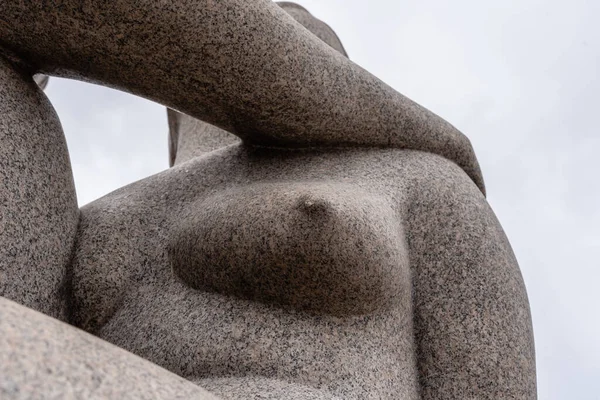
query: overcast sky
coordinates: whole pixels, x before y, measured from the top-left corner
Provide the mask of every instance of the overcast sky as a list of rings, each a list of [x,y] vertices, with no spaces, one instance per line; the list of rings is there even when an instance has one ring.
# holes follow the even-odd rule
[[[597,77],[600,59],[600,2],[596,0],[547,1],[537,0],[433,0],[417,1],[299,0],[311,12],[331,25],[341,38],[351,59],[402,93],[450,121],[472,140],[486,179],[489,200],[510,239],[525,278],[532,309],[536,343],[539,399],[600,399],[600,290],[600,184],[596,176],[600,168],[600,136],[597,132],[600,98],[600,82]],[[127,184],[168,168],[167,129],[165,108],[133,96],[78,82],[52,79],[47,91],[62,121],[70,149],[79,201],[82,205]]]

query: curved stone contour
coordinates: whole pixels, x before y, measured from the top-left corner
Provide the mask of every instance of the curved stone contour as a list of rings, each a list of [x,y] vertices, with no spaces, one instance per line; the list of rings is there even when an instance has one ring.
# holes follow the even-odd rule
[[[269,146],[300,147],[342,147],[346,146],[389,147],[427,151],[444,156],[461,166],[481,190],[485,191],[480,169],[469,140],[449,123],[398,93],[311,34],[276,4],[265,0],[181,0],[170,2],[153,0],[82,3],[78,0],[64,0],[58,8],[51,2],[28,3],[5,1],[0,4],[0,46],[14,51],[29,65],[32,71],[95,82],[145,97],[224,129],[251,143]]]
[[[13,400],[38,399],[107,399],[172,400],[176,399],[219,400],[199,387],[155,365],[73,327],[0,297],[0,398]]]
[[[168,109],[169,131],[169,161],[171,166],[187,161],[193,158],[232,144],[239,143],[239,138],[224,130],[205,122]],[[337,34],[326,24],[313,16],[304,8],[294,3],[288,2],[279,2],[278,5],[309,31],[331,47],[347,57],[347,54]],[[179,135],[182,130],[186,134]]]
[[[0,42],[14,46],[20,34],[23,42],[15,71],[44,69],[62,75],[93,79],[153,97],[224,127],[246,140],[241,143],[224,131],[183,115],[169,121],[178,137],[171,154],[174,168],[113,192],[83,208],[66,290],[70,323],[228,399],[406,399],[535,399],[535,367],[529,306],[518,265],[499,224],[481,192],[482,182],[468,141],[448,125],[387,88],[337,54],[266,1],[144,1],[146,8],[123,1],[111,9],[101,3],[65,1],[59,13],[42,2],[25,9],[18,3],[1,3]],[[9,399],[32,390],[26,370],[34,371],[32,383],[42,382],[62,396],[72,386],[89,397],[122,397],[128,384],[127,397],[207,395],[203,391],[131,355],[58,322],[24,310],[25,322],[15,317],[22,308],[0,298],[0,356]],[[297,5],[283,3],[282,7],[309,28],[329,32],[328,43],[337,43],[326,27]],[[64,34],[43,20],[56,16],[55,25],[67,24],[73,32]],[[39,11],[29,26],[5,25]],[[290,148],[254,147],[251,143],[286,145]],[[13,280],[14,287],[27,293],[28,286]],[[64,375],[68,385],[54,385]],[[92,352],[91,361],[78,345]],[[59,374],[45,367],[56,363]],[[141,372],[147,387],[137,384]],[[50,41],[64,39],[59,49]],[[9,101],[8,111],[21,110]],[[330,148],[350,144],[361,148]],[[324,148],[297,149],[318,144]],[[172,72],[160,69],[169,62]],[[400,148],[365,148],[379,145]]]
[[[412,333],[411,290],[400,216],[406,185],[396,161],[406,157],[402,151],[282,152],[235,145],[188,162],[116,192],[84,207],[73,268],[73,323],[102,338],[155,363],[191,381],[199,382],[224,397],[229,387],[246,388],[248,398],[277,399],[283,391],[306,387],[323,398],[364,399],[417,399],[418,392]],[[197,290],[197,274],[173,274],[173,268],[205,268],[214,284],[211,290]],[[312,264],[280,259],[288,251],[314,258]],[[378,158],[385,180],[372,179],[372,171],[363,168]],[[363,304],[343,291],[349,279],[367,303]],[[325,220],[312,218],[311,213],[326,213],[348,225],[328,224]],[[202,257],[202,263],[174,265],[174,260],[190,257]],[[195,224],[207,216],[214,219],[218,229],[207,230],[205,224]],[[369,265],[369,256],[385,260],[387,251],[393,263]],[[338,237],[350,234],[356,246],[349,246]],[[306,207],[295,216],[288,207],[296,204]],[[254,273],[247,275],[248,285],[242,281],[250,261]],[[235,212],[220,214],[214,208],[233,207]],[[388,241],[396,236],[399,246],[391,248]],[[255,378],[259,381],[253,387],[242,383]],[[189,249],[187,244],[195,242],[203,248]],[[272,388],[258,395],[257,388]],[[467,182],[469,177],[455,167]],[[344,263],[334,259],[342,254]],[[189,241],[174,246],[179,239]],[[207,264],[210,256],[216,264]]]
[[[30,76],[17,65],[0,56],[0,295],[59,319],[65,319],[64,286],[66,275],[66,267],[71,258],[79,216],[69,158],[61,126],[56,114],[49,101]]]
[[[509,244],[483,196],[459,167],[441,157],[428,153],[400,150],[348,150],[274,151],[239,144],[221,149],[119,190],[83,208],[73,272],[73,323],[107,340],[225,397],[228,388],[247,389],[248,398],[278,399],[285,387],[309,386],[315,393],[347,399],[535,399],[535,368],[530,316],[523,282]],[[280,215],[298,193],[317,193],[329,184],[334,189],[341,181],[349,190],[327,192],[333,209],[344,200],[350,205],[370,197],[379,199],[384,220],[401,225],[410,264],[398,263],[395,270],[379,271],[373,275],[361,262],[361,247],[343,248],[334,236],[313,236],[311,229],[282,229],[277,236],[272,231],[291,217]],[[350,269],[367,287],[382,278],[405,280],[366,312],[334,312],[322,305],[295,308],[312,299],[310,280],[285,273],[273,279],[280,246],[292,244],[299,249],[320,247],[324,257],[344,249],[346,264],[324,264],[330,275],[316,291],[331,289],[333,306],[343,310],[349,299],[338,296],[336,276],[343,280]],[[173,274],[173,257],[202,257],[182,267],[203,268],[215,285],[208,290],[198,290],[198,274]],[[250,397],[256,387],[244,384],[252,378],[276,380],[273,391]],[[370,219],[353,214],[356,239],[370,233]],[[196,242],[198,254],[186,245],[178,248],[187,255],[173,253],[173,241]],[[249,277],[254,287],[245,286],[240,276],[250,261],[255,274]],[[208,215],[220,221],[210,235],[201,221]],[[236,205],[233,213],[206,212],[230,207]],[[262,264],[252,260],[262,250]],[[249,240],[254,246],[244,247],[242,241]],[[208,265],[208,254],[216,263]],[[366,254],[382,255],[376,250]]]
[[[188,205],[180,213],[181,221],[173,231],[169,240],[169,256],[174,272],[195,289],[211,291],[300,310],[341,316],[368,314],[395,307],[400,293],[410,293],[408,259],[402,227],[387,199],[362,190],[354,185],[308,182],[287,183],[253,184],[223,191]]]

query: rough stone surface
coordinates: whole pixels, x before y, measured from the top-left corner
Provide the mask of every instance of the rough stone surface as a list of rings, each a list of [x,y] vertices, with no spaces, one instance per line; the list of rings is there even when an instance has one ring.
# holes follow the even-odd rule
[[[184,162],[222,147],[239,142],[239,138],[232,134],[215,126],[169,109],[168,114],[169,126],[170,166]],[[282,8],[304,27],[334,49],[347,56],[346,52],[341,42],[336,34],[328,25],[314,17],[304,8],[294,3],[288,2],[279,2],[278,5]],[[184,130],[185,134],[179,134]]]
[[[37,17],[29,26],[0,24],[0,41],[22,56],[21,68],[97,81],[150,97],[204,121],[171,112],[171,169],[115,191],[82,208],[72,262],[67,264],[68,322],[226,399],[404,399],[536,399],[535,370],[530,316],[524,285],[511,248],[483,193],[483,184],[469,141],[445,122],[396,93],[331,48],[344,51],[332,31],[297,5],[283,4],[282,8],[328,43],[320,41],[269,1],[143,1],[145,7],[124,1],[111,6],[66,0],[60,12],[41,2],[25,10],[18,3],[0,4],[3,20],[16,23],[36,11]],[[17,332],[36,331],[18,320],[10,302],[8,317],[0,321],[0,329],[8,330],[9,344],[0,341],[2,353],[17,336],[27,357],[40,353],[26,346],[56,338],[56,322],[43,319],[33,325],[45,331],[31,339]],[[92,369],[108,369],[114,348],[93,339],[98,349]],[[171,390],[171,376],[158,368],[149,381]],[[137,382],[125,367],[115,390]],[[121,362],[151,366],[121,352]],[[57,325],[79,339],[93,340],[65,325]],[[243,142],[206,123],[213,123],[243,138]],[[107,376],[121,376],[118,367]]]
[[[16,400],[53,399],[133,399],[170,400],[174,399],[219,400],[197,386],[142,359],[73,327],[0,297],[0,398]]]
[[[57,318],[64,318],[63,286],[67,264],[70,260],[78,221],[78,210],[70,164],[65,141],[59,121],[50,103],[31,77],[13,63],[0,56],[0,295]]]
[[[446,121],[401,95],[313,35],[276,4],[266,0],[193,0],[163,1],[153,0],[102,2],[63,0],[58,8],[54,2],[0,2],[0,45],[21,55],[34,71],[94,82],[121,89],[153,100],[233,133],[250,143],[272,146],[301,147],[331,146],[390,147],[428,151],[445,157],[461,166],[483,192],[484,185],[476,158],[468,139]]]
[[[428,153],[400,150],[346,150],[276,151],[238,144],[186,162],[165,172],[119,190],[83,208],[73,274],[74,324],[224,396],[231,387],[248,389],[247,398],[278,399],[280,391],[254,398],[247,377],[267,378],[285,384],[307,386],[323,392],[323,398],[374,399],[535,398],[535,373],[530,318],[523,284],[510,247],[482,194],[462,171],[450,161]],[[373,258],[383,262],[371,267]],[[362,304],[353,295],[364,296]]]

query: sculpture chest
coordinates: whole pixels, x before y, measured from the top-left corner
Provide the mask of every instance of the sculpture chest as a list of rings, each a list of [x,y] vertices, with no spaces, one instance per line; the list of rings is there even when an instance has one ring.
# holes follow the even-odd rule
[[[284,182],[280,183],[257,183],[218,193],[189,204],[173,224],[168,251],[174,272],[187,284],[194,288],[304,311],[337,315],[354,315],[370,313],[393,306],[409,291],[408,260],[399,220],[384,199],[366,192],[353,185],[322,182]]]
[[[102,199],[84,210],[81,238],[74,268],[74,287],[81,316],[99,321],[93,331],[100,337],[218,393],[231,380],[251,376],[268,378],[326,390],[348,399],[396,398],[398,393],[416,393],[409,266],[401,215],[379,188],[364,183],[368,180],[358,170],[368,153],[357,153],[353,161],[307,154],[281,162],[276,159],[249,159],[231,149],[231,159],[227,154],[187,163]],[[232,173],[226,167],[234,162],[239,163]],[[397,183],[396,169],[389,169]],[[388,155],[397,161],[398,153]]]

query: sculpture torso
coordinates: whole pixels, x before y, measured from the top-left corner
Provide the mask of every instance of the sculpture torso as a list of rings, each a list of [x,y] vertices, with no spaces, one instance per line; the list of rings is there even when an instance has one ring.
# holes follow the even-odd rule
[[[1,171],[7,184],[0,219],[9,221],[1,238],[5,251],[0,258],[0,348],[0,375],[9,376],[9,398],[46,389],[62,394],[78,391],[105,398],[185,397],[192,392],[204,400],[213,397],[182,377],[228,399],[535,399],[535,370],[530,316],[519,268],[500,226],[486,202],[482,177],[469,140],[451,125],[401,95],[324,44],[271,2],[148,1],[145,8],[132,1],[81,4],[68,0],[65,5],[0,2],[0,95],[0,149],[4,157]],[[171,143],[171,162],[182,156],[187,162],[109,194],[78,211],[66,147],[56,115],[30,76],[37,72],[87,80],[130,91],[219,126],[257,147],[239,143],[214,151],[228,136],[219,131],[193,129]],[[283,8],[325,41],[336,42],[335,33],[297,6],[288,4]],[[28,308],[62,319],[67,309],[69,322],[152,362],[141,359]],[[291,150],[298,147],[318,147],[322,150]]]
[[[119,190],[83,208],[73,275],[76,323],[99,336],[220,394],[232,393],[230,385],[249,376],[267,377],[284,382],[316,388],[347,399],[418,397],[413,342],[409,255],[403,226],[408,205],[414,198],[419,164],[427,162],[465,175],[460,169],[441,157],[418,152],[397,150],[343,150],[287,152],[280,154],[235,144]],[[238,396],[261,390],[242,384]],[[378,170],[363,168],[376,161]]]

